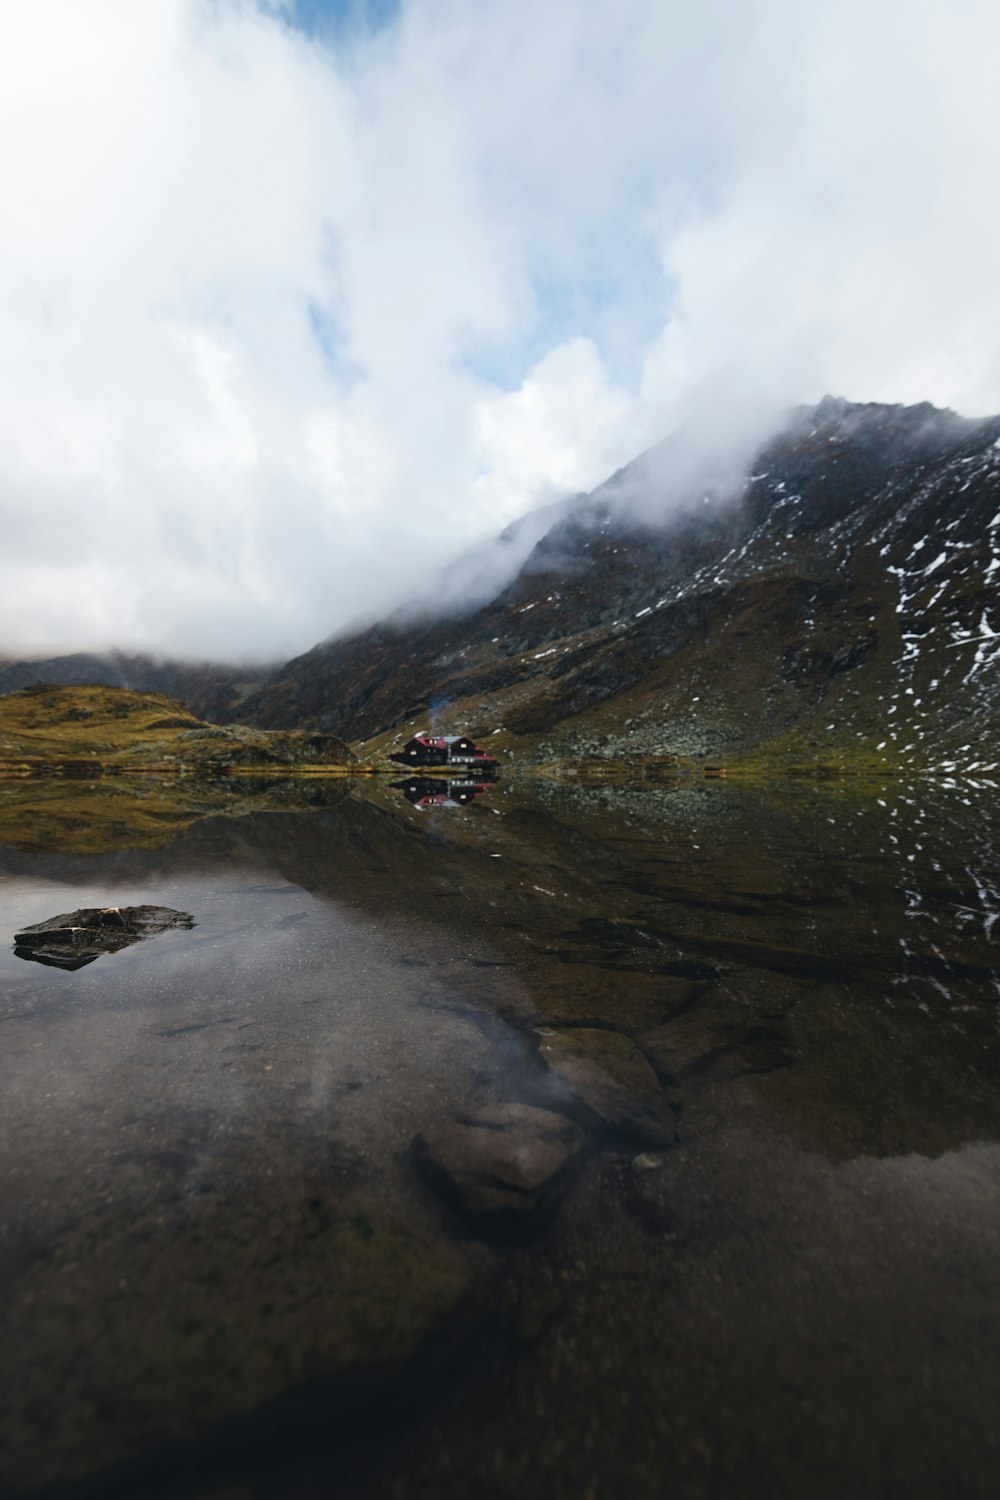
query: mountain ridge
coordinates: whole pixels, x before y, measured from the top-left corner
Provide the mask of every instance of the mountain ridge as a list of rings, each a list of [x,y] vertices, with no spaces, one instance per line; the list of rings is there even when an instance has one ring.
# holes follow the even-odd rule
[[[218,722],[332,733],[362,745],[365,758],[393,748],[417,728],[469,733],[527,761],[644,759],[839,770],[993,769],[992,743],[1000,734],[1000,417],[966,419],[928,404],[896,406],[827,397],[816,406],[797,408],[781,433],[760,446],[742,482],[725,493],[717,480],[694,489],[681,452],[667,442],[641,455],[587,495],[569,496],[520,519],[494,544],[508,578],[504,583],[488,547],[459,559],[442,574],[439,609],[414,603],[387,618],[322,642],[275,669],[170,662],[120,653],[0,664],[0,692],[52,673],[55,680],[91,680],[169,693],[198,715]]]
[[[112,650],[101,652],[76,652],[24,658],[0,658],[0,696],[33,686],[72,686],[95,685],[161,694],[179,700],[196,717],[227,724],[242,698],[277,669],[278,664],[237,666],[215,661],[189,662],[141,653]]]
[[[369,743],[398,738],[417,722],[505,736],[501,744],[535,756],[593,753],[684,756],[890,768],[896,763],[955,766],[968,734],[982,747],[1000,725],[993,607],[1000,560],[1000,417],[971,420],[929,406],[858,404],[827,397],[816,408],[800,408],[785,431],[760,449],[738,496],[680,507],[665,526],[647,519],[654,506],[617,505],[617,498],[670,477],[644,455],[564,511],[538,541],[513,580],[485,604],[438,619],[399,616],[295,657],[245,698],[236,715],[266,727],[306,726]],[[838,718],[829,729],[814,722],[823,704]],[[941,707],[932,714],[923,700],[934,692]]]

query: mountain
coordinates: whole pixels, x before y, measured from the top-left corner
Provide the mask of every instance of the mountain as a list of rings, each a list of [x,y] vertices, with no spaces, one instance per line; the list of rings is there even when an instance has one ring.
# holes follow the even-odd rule
[[[672,762],[814,769],[984,771],[1000,767],[993,750],[1000,728],[1000,417],[971,422],[930,406],[859,405],[830,398],[801,411],[756,455],[747,480],[724,493],[692,491],[684,459],[667,445],[642,456],[590,494],[568,498],[521,519],[494,543],[455,561],[439,582],[446,609],[423,603],[346,637],[327,641],[277,669],[172,662],[118,652],[27,661],[0,660],[0,695],[39,683],[98,684],[166,694],[202,720],[333,733],[362,743],[366,757],[392,748],[417,728],[469,732],[497,753],[573,766]]]
[[[218,663],[190,663],[158,659],[145,655],[112,651],[105,653],[77,653],[57,657],[24,659],[0,658],[0,695],[41,684],[64,686],[95,684],[144,692],[156,692],[178,700],[195,716],[218,723],[228,723],[244,695],[262,682],[274,669],[274,665],[235,667]]]
[[[267,727],[306,726],[364,742],[368,754],[424,726],[497,736],[492,745],[536,758],[633,757],[821,768],[983,770],[1000,764],[1000,608],[1000,417],[971,422],[930,406],[860,405],[830,398],[797,413],[786,431],[763,447],[739,493],[673,506],[668,522],[648,519],[669,512],[670,449],[645,455],[592,493],[558,508],[511,583],[489,600],[437,618],[401,614],[347,638],[325,642],[276,671],[237,706],[233,717]]]

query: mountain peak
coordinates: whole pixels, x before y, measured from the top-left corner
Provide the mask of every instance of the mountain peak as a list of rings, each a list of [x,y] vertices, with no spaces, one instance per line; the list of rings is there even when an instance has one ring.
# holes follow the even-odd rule
[[[249,698],[240,712],[263,724],[305,724],[362,739],[399,737],[434,704],[440,725],[452,719],[474,735],[503,734],[499,743],[527,755],[603,752],[887,768],[979,763],[1000,728],[1000,613],[994,614],[1000,561],[1000,417],[971,421],[932,407],[853,403],[831,396],[794,414],[785,431],[759,449],[748,477],[726,495],[706,494],[657,517],[658,485],[669,485],[669,444],[642,456],[593,492],[551,512],[512,582],[459,617],[398,620],[306,654]]]

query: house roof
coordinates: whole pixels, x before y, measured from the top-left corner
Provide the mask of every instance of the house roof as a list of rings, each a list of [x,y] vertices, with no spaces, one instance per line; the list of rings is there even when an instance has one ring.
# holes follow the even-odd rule
[[[441,736],[432,736],[425,734],[419,734],[414,737],[417,742],[432,748],[446,748],[460,741],[464,740],[471,744],[472,742],[468,737],[463,735]]]

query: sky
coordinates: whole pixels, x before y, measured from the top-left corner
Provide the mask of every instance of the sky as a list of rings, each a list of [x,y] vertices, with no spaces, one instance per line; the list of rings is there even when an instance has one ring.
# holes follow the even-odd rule
[[[834,393],[854,400],[933,401],[972,416],[1000,411],[1000,89],[1000,7],[992,0],[700,0],[155,0],[33,0],[0,8],[0,656],[118,646],[196,658],[280,660],[426,589],[442,565],[535,507],[592,487],[651,443],[679,430],[709,456],[749,454],[789,406]],[[667,475],[654,503],[665,515],[678,498]]]

